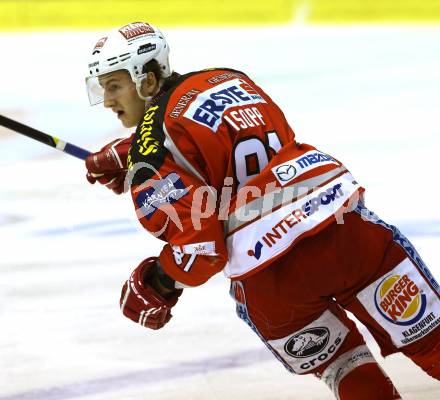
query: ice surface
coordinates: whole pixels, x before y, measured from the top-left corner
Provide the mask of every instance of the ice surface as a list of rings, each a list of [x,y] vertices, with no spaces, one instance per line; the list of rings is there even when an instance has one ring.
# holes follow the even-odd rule
[[[312,377],[291,376],[266,350],[252,331],[235,317],[234,306],[228,295],[228,283],[220,274],[200,288],[185,291],[171,321],[162,331],[150,332],[121,317],[118,305],[120,287],[133,268],[146,256],[157,254],[162,245],[142,231],[135,218],[129,198],[114,196],[103,188],[86,184],[83,163],[38,143],[0,128],[0,400],[46,400],[77,399],[89,400],[248,399],[265,400],[333,398],[324,385]],[[436,276],[440,276],[438,249],[440,228],[438,169],[440,82],[440,29],[391,27],[369,28],[330,28],[291,26],[281,28],[204,30],[200,29],[165,30],[171,46],[174,69],[181,72],[216,66],[227,66],[244,70],[280,104],[300,140],[312,144],[344,161],[367,190],[368,206],[389,222],[397,224],[410,237]],[[84,82],[88,52],[101,33],[1,34],[0,41],[2,56],[0,113],[94,151],[111,138],[126,134],[110,111],[88,105]],[[440,385],[399,354],[383,360],[366,332],[361,328],[382,365],[406,399],[439,399]]]

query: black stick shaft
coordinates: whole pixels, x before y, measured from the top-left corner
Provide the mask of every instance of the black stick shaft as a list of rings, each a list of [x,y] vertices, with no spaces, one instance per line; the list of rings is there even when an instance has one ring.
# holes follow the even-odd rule
[[[64,152],[83,160],[91,153],[86,150],[67,142],[65,142],[54,136],[45,133],[26,125],[19,122],[6,117],[0,114],[0,125],[33,139]]]

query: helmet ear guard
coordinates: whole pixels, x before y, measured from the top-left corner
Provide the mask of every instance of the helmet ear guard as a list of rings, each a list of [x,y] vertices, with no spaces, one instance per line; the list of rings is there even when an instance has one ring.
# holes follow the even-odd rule
[[[169,51],[169,46],[160,30],[144,22],[134,22],[113,30],[105,37],[99,39],[92,52],[92,55],[88,65],[89,73],[86,79],[86,84],[88,92],[90,104],[94,105],[103,101],[103,89],[99,84],[98,77],[119,70],[126,70],[130,75],[132,80],[136,86],[137,92],[140,98],[147,100],[141,93],[141,84],[146,75],[143,71],[143,66],[152,60],[156,60],[160,66],[163,79],[171,75],[168,57]]]

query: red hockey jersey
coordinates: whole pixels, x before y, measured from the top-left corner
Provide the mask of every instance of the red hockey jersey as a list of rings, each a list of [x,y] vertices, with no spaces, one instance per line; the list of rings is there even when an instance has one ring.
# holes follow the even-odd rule
[[[239,190],[255,180],[260,186],[262,181],[273,184],[269,192],[284,185],[268,165],[282,148],[290,148],[294,153],[292,159],[308,152],[314,151],[312,147],[302,148],[294,142],[294,134],[281,111],[268,95],[243,73],[225,69],[212,69],[184,75],[148,109],[138,127],[129,153],[128,164],[132,181],[131,192],[139,220],[148,231],[167,242],[160,255],[161,265],[167,274],[184,285],[193,286],[201,284],[225,267],[232,249],[227,249],[225,237],[231,224],[228,220],[231,216],[235,219],[236,195]],[[332,158],[319,152],[324,157],[319,164],[313,166],[314,173],[319,175],[332,169],[341,168],[341,164]],[[258,269],[260,264],[251,262],[250,267],[227,276],[238,277]],[[351,191],[340,198],[341,204],[351,196]],[[304,171],[303,178],[309,178],[313,172]],[[290,178],[288,185],[298,184],[298,180]],[[270,254],[265,259],[265,265],[270,265]]]

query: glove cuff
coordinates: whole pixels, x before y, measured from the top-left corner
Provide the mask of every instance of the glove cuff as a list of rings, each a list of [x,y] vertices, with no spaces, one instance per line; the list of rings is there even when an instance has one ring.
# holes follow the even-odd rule
[[[158,257],[150,257],[141,262],[134,272],[135,276],[133,278],[137,280],[143,289],[148,289],[147,288],[154,291],[156,296],[169,308],[173,307],[177,302],[179,297],[183,291],[182,289],[176,289],[174,285],[176,282],[165,273],[160,265]]]

